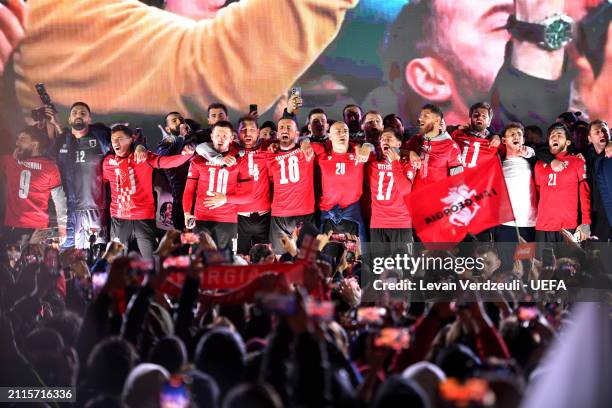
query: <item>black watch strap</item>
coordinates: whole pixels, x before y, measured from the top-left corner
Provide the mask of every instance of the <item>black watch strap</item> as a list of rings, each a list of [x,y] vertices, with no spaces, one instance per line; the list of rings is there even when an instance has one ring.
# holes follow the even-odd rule
[[[513,37],[514,38],[520,41],[526,41],[532,43],[538,44],[544,41],[544,34],[545,26],[537,23],[530,23],[517,20],[515,15],[513,14],[508,17],[507,28]]]

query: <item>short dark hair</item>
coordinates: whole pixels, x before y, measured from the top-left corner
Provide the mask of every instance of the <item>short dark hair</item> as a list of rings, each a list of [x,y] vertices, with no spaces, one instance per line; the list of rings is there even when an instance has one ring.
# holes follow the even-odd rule
[[[224,104],[216,102],[209,105],[207,109],[207,113],[210,113],[210,110],[215,109],[222,109],[226,115],[228,115],[228,111],[226,106]]]
[[[502,132],[502,136],[505,136],[506,132],[511,129],[520,129],[523,133],[524,134],[525,133],[525,129],[522,123],[518,122],[509,122],[504,128]]]
[[[529,131],[537,134],[541,137],[543,136],[543,132],[541,128],[539,126],[535,125],[529,125],[524,128],[525,133]]]
[[[365,120],[368,115],[377,115],[381,117],[382,120],[382,116],[380,112],[375,110],[370,110],[363,114],[362,119],[362,124],[365,123]]]
[[[484,101],[475,103],[470,107],[469,112],[469,116],[471,117],[474,111],[478,109],[486,109],[488,112],[489,117],[492,118],[493,116],[493,110],[491,106],[488,102]]]
[[[344,113],[348,108],[354,107],[358,108],[361,114],[363,115],[363,110],[360,105],[354,104],[349,104],[344,107],[342,112]]]
[[[417,107],[426,101],[412,89],[405,79],[405,68],[409,61],[428,55],[436,55],[447,54],[446,50],[441,50],[437,40],[440,32],[445,26],[444,22],[440,22],[436,12],[433,0],[421,0],[419,1],[411,1],[404,6],[387,32],[381,53],[381,59],[384,76],[391,89],[398,97],[398,103],[402,109],[401,113],[406,114],[410,118],[418,115]]]
[[[272,121],[265,121],[259,128],[260,130],[266,128],[266,127],[270,127],[273,131],[277,131],[277,127],[275,123]]]
[[[567,126],[561,123],[553,123],[547,130],[547,138],[551,136],[550,135],[554,130],[559,129],[563,130],[567,139],[571,141],[571,135],[570,131]]]
[[[79,106],[81,106],[87,109],[87,110],[91,115],[91,110],[88,104],[84,102],[80,101],[76,101],[78,102],[73,103],[70,108],[70,112],[74,107]]]
[[[167,113],[165,117],[164,122],[166,122],[168,117],[171,115],[178,115],[180,117],[184,117],[178,112],[175,111]]]
[[[290,120],[295,124],[297,129],[300,130],[300,128],[294,117],[290,115],[284,115],[279,119],[278,123],[283,120]]]
[[[607,122],[608,121],[606,121],[602,119],[595,119],[588,124],[588,133],[590,133],[591,129],[594,125],[599,125],[608,127],[609,126]]]
[[[263,259],[273,254],[271,249],[268,244],[255,244],[249,251],[250,262],[253,264],[257,264]]]
[[[211,129],[211,133],[213,132],[215,128],[219,127],[224,128],[229,128],[233,133],[235,129],[231,123],[232,122],[226,121],[220,121],[213,125]]]
[[[244,122],[253,122],[257,128],[258,126],[257,120],[254,116],[250,115],[245,115],[241,117],[240,117],[238,121],[237,127],[239,130],[242,126]]]
[[[319,114],[323,114],[327,116],[324,110],[320,108],[315,108],[311,110],[308,115],[308,122],[309,124],[312,116],[312,115]]]
[[[395,119],[399,120],[402,125],[404,124],[402,119],[396,114],[394,113],[393,113],[386,115],[383,119],[383,126],[388,127],[392,127],[392,123],[394,119]]]
[[[421,111],[424,110],[428,110],[440,117],[442,120],[444,117],[444,116],[443,112],[439,106],[432,104],[426,104],[421,107]]]
[[[385,133],[392,133],[397,140],[401,141],[403,140],[403,136],[400,132],[396,127],[385,127],[381,135]]]
[[[28,135],[35,142],[39,143],[39,150],[42,154],[50,144],[49,138],[44,129],[39,128],[36,126],[28,126],[23,128],[20,133],[24,133]]]
[[[122,132],[128,136],[132,138],[134,133],[132,129],[126,125],[122,124],[115,124],[111,129],[111,133]]]
[[[560,114],[557,118],[560,119],[565,122],[569,123],[570,125],[574,125],[577,121],[578,119],[576,113],[568,111],[569,112],[564,112]]]

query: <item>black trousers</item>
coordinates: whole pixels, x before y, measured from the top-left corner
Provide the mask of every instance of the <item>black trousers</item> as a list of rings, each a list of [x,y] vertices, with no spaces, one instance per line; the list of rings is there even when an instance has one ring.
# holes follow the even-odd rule
[[[512,226],[504,225],[499,225],[493,228],[494,242],[518,242],[517,233],[517,228]],[[525,241],[530,242],[535,242],[535,231],[534,227],[518,227],[519,234]]]
[[[138,220],[127,220],[112,218],[111,223],[111,239],[118,239],[127,248],[131,241],[135,241],[139,251],[143,257],[151,257],[157,247],[156,234],[156,225],[154,219]]]
[[[513,226],[503,225],[499,225],[493,228],[494,243],[502,243],[496,247],[498,247],[498,254],[504,268],[512,268],[514,261],[514,254],[518,243],[517,228]],[[535,242],[535,227],[518,227],[519,235],[527,242]]]
[[[560,243],[564,241],[563,235],[558,231],[545,231],[535,230],[535,242],[539,242]]]
[[[412,228],[370,228],[370,242],[374,251],[379,252],[379,246],[381,251],[390,255],[407,253],[411,254],[413,251],[413,246],[414,240]]]
[[[271,215],[269,211],[268,213],[261,215],[258,213],[253,213],[249,216],[238,215],[238,245],[237,252],[240,254],[248,255],[252,246],[256,244],[265,244],[269,243]]]
[[[284,253],[284,251],[280,239],[284,233],[290,237],[298,224],[299,223],[314,223],[314,215],[311,214],[297,216],[279,217],[272,216],[270,224],[270,234],[269,239],[275,254],[280,255]]]
[[[237,235],[237,223],[232,223],[212,221],[206,221],[196,220],[196,227],[192,230],[196,233],[206,232],[206,233],[210,234],[216,244],[218,249],[225,249],[229,247],[234,251],[236,250],[235,246],[235,242]]]

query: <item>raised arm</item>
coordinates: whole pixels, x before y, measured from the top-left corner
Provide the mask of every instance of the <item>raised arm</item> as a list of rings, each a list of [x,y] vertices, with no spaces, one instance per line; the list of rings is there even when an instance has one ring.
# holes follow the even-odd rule
[[[67,107],[85,93],[91,97],[87,100],[101,113],[116,111],[155,114],[164,114],[171,109],[193,113],[202,111],[212,102],[221,101],[233,109],[242,109],[250,103],[256,103],[265,110],[299,78],[337,35],[348,9],[356,5],[359,0],[250,0],[233,3],[220,11],[215,18],[198,22],[147,6],[141,2],[130,0],[96,0],[66,1],[40,0],[32,3],[28,29],[29,41],[24,42],[17,68],[24,78],[18,86],[20,101],[31,107],[36,103],[34,82],[44,82],[58,103]],[[63,61],[62,69],[50,69],[48,61]],[[276,64],[260,64],[269,55],[275,55]],[[124,61],[149,61],[145,64],[123,64]],[[120,62],[122,70],[114,69]],[[233,81],[218,81],[230,77]],[[262,27],[261,21],[271,22]],[[163,88],[159,84],[171,84]]]
[[[188,161],[193,155],[193,147],[185,146],[180,154],[169,156],[161,156],[151,153],[147,156],[147,161],[153,168],[160,169],[167,169],[174,168],[180,166]]]

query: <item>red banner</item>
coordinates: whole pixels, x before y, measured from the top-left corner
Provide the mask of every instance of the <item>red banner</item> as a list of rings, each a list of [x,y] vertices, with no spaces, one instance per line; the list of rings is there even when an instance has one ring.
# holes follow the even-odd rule
[[[473,169],[467,169],[462,173],[413,192],[409,195],[413,225],[419,238],[425,243],[446,242],[459,242],[469,233],[476,234],[490,227],[514,220],[512,209],[499,159],[495,157]]]
[[[207,266],[201,278],[201,283],[200,288],[208,290],[227,289],[234,289],[242,286],[254,280],[265,273],[269,272],[283,274],[285,275],[289,283],[303,284],[303,277],[304,265],[301,263],[290,264],[286,263],[276,263],[278,264],[252,265],[237,266],[231,265],[225,265]]]
[[[275,273],[264,273],[252,281],[239,288],[234,289],[228,292],[219,294],[200,294],[198,299],[203,304],[209,307],[213,305],[235,305],[254,302],[257,296],[263,293],[277,292],[278,293],[285,293],[289,292],[289,285],[286,278],[288,275]]]

